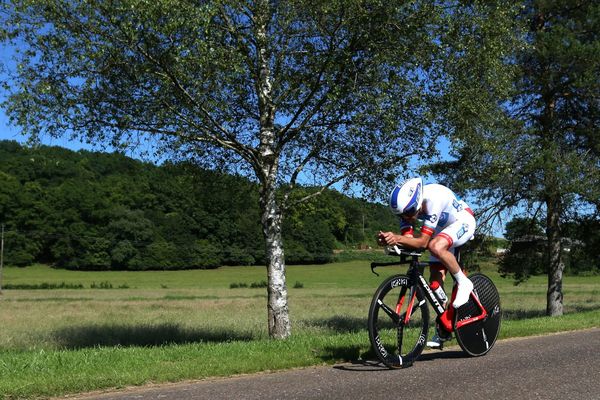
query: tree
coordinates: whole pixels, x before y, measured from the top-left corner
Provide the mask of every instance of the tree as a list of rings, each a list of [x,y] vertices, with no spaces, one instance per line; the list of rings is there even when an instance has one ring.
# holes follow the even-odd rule
[[[520,19],[523,23],[525,44],[514,52],[509,60],[521,71],[514,83],[514,95],[504,106],[505,122],[485,131],[463,125],[456,137],[456,160],[452,165],[458,169],[443,168],[460,177],[467,177],[461,182],[456,182],[461,188],[475,190],[482,204],[495,213],[508,208],[515,208],[525,215],[543,215],[547,241],[548,269],[547,315],[563,315],[562,277],[564,266],[561,248],[562,222],[570,220],[579,213],[597,212],[600,195],[600,59],[600,4],[594,1],[537,0],[524,2]]]
[[[503,277],[513,276],[517,284],[526,280],[532,275],[547,273],[548,258],[544,248],[546,244],[546,237],[543,228],[537,219],[531,218],[515,217],[506,224],[504,236],[510,243],[508,251],[501,256],[499,266],[499,271]]]
[[[571,272],[579,274],[598,274],[600,271],[600,255],[597,249],[600,248],[600,217],[597,213],[595,216],[587,216],[568,222],[563,225],[564,236],[570,239],[570,244],[568,254],[569,268]]]
[[[540,236],[544,235],[544,231],[539,221],[535,218],[531,218],[515,217],[510,221],[506,224],[505,229],[504,236],[507,240],[512,241],[520,239],[526,236]]]
[[[438,111],[462,97],[472,97],[482,105],[496,97],[491,94],[502,81],[503,66],[495,60],[506,48],[511,10],[491,2],[345,0],[322,1],[310,0],[226,0],[203,2],[180,0],[117,0],[113,1],[13,0],[2,3],[3,36],[20,44],[17,56],[18,67],[7,102],[9,117],[35,140],[41,135],[78,137],[92,143],[100,142],[119,148],[143,141],[154,143],[159,154],[176,154],[212,168],[225,168],[254,177],[260,186],[261,223],[265,240],[268,277],[268,322],[270,337],[283,338],[290,335],[281,219],[290,205],[289,196],[300,180],[324,188],[340,182],[348,187],[359,182],[367,190],[401,173],[415,150],[435,154],[435,135],[447,128]],[[485,91],[466,91],[451,78],[459,63],[464,73],[474,65],[487,72],[480,79]]]

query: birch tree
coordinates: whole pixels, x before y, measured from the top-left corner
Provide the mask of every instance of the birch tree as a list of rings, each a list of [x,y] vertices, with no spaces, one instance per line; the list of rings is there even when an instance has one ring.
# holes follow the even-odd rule
[[[142,143],[162,155],[192,159],[204,166],[247,175],[259,182],[261,222],[266,244],[268,283],[268,330],[272,338],[286,338],[291,331],[286,287],[284,245],[281,234],[282,218],[295,201],[307,201],[311,196],[291,199],[290,194],[301,183],[327,188],[333,186],[389,189],[393,179],[402,174],[411,154],[422,153],[434,158],[436,138],[450,126],[439,111],[460,98],[474,95],[486,104],[504,80],[503,66],[498,61],[507,45],[509,10],[492,2],[441,1],[318,0],[12,0],[2,2],[3,38],[16,46],[16,72],[4,83],[8,96],[5,105],[11,118],[34,141],[44,136],[69,137],[119,148]],[[468,92],[450,83],[457,64],[467,69],[475,65],[487,71],[484,81],[488,83],[484,94]]]

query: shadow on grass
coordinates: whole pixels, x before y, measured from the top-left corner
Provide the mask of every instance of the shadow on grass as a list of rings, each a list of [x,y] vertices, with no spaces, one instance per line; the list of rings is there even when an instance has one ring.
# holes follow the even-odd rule
[[[183,328],[175,324],[162,324],[160,325],[143,325],[139,326],[117,325],[103,325],[67,327],[55,331],[52,335],[57,345],[67,349],[77,349],[104,346],[111,346],[132,347],[137,346],[148,347],[175,344],[181,344],[213,342],[217,343],[233,341],[249,341],[253,339],[252,335],[233,332],[223,329],[197,329]]]
[[[374,353],[372,353],[372,357],[369,356],[370,351],[361,353],[361,347],[356,345],[348,345],[346,346],[328,346],[324,348],[319,352],[318,356],[324,361],[333,361],[352,362],[356,360],[370,358],[375,359]]]
[[[334,317],[306,321],[307,325],[322,328],[324,328],[336,333],[353,333],[363,331],[367,329],[367,322],[366,318],[361,318],[342,316],[332,316]]]

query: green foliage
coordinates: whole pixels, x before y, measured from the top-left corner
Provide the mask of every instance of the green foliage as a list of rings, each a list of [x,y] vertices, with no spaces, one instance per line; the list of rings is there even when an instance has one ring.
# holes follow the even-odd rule
[[[60,284],[43,282],[39,284],[6,284],[1,288],[8,290],[42,290],[65,289],[82,289],[85,287],[81,284],[74,284],[62,282]]]
[[[468,114],[472,121],[487,115],[485,107],[498,102],[493,94],[508,81],[503,80],[505,37],[511,37],[503,1],[452,2],[356,0],[317,1],[311,0],[272,1],[226,0],[215,2],[121,0],[117,2],[46,0],[12,0],[0,3],[1,39],[20,45],[15,58],[19,66],[7,79],[6,113],[35,141],[43,135],[76,137],[87,142],[126,148],[149,137],[155,152],[191,157],[209,169],[224,168],[253,177],[260,186],[260,214],[266,241],[270,280],[273,299],[282,295],[282,301],[270,303],[272,337],[284,338],[290,334],[286,295],[275,293],[284,275],[283,242],[291,243],[290,257],[300,260],[307,255],[297,243],[306,237],[282,238],[281,222],[288,207],[287,192],[277,198],[276,191],[295,189],[301,177],[324,189],[338,182],[347,188],[358,184],[366,191],[381,191],[381,183],[406,172],[411,157],[419,150],[436,154],[436,135],[450,132],[462,119],[463,112],[445,113],[467,99],[477,106]],[[304,249],[322,263],[330,259],[324,226],[313,225],[316,238]],[[102,269],[109,261],[102,248],[88,258]],[[131,256],[121,251],[118,258]],[[211,250],[204,245],[199,253]]]
[[[361,183],[365,189],[380,190],[382,181],[406,174],[410,156],[419,150],[435,155],[436,137],[495,118],[492,108],[510,85],[505,60],[514,36],[511,23],[515,8],[512,1],[389,2],[353,0],[328,1],[296,0],[285,2],[230,0],[201,3],[177,0],[156,3],[125,0],[112,4],[97,2],[70,3],[58,0],[12,0],[0,4],[3,28],[1,40],[20,44],[15,57],[20,67],[6,80],[8,114],[35,142],[45,133],[53,137],[72,135],[88,142],[127,148],[141,138],[153,137],[159,152],[177,153],[212,168],[226,167],[254,176],[265,190],[267,180],[295,186],[301,173],[311,177],[317,185]]]
[[[249,284],[242,282],[239,283],[231,283],[230,286],[231,289],[243,288],[247,288]]]
[[[272,298],[283,299],[270,304],[269,323],[273,337],[284,338],[290,334],[286,294],[276,293],[284,275],[283,242],[289,242],[291,259],[306,259],[306,253],[315,254],[319,263],[332,259],[326,248],[331,244],[321,224],[311,224],[312,243],[305,245],[306,237],[281,237],[288,192],[276,196],[278,190],[294,190],[303,178],[324,189],[336,183],[381,194],[381,183],[406,174],[412,156],[418,151],[435,156],[438,135],[448,133],[466,120],[474,121],[492,114],[485,112],[498,101],[494,95],[507,87],[502,60],[512,33],[507,24],[512,7],[505,7],[505,1],[416,1],[346,0],[325,1],[303,0],[277,1],[224,0],[215,2],[179,0],[150,2],[136,0],[71,2],[62,0],[12,0],[0,3],[1,40],[20,45],[15,57],[18,66],[3,84],[9,94],[3,103],[9,116],[34,142],[43,135],[75,137],[88,142],[126,149],[149,137],[157,153],[190,157],[210,169],[224,168],[253,177],[260,187],[260,219],[265,236]],[[101,245],[86,259],[103,268],[110,263],[110,256]],[[116,256],[139,266],[135,255],[123,247]],[[207,253],[213,262],[210,248],[203,245],[191,253]],[[466,114],[459,105],[466,102],[471,106]],[[300,234],[292,223],[292,235]]]
[[[268,286],[267,282],[263,280],[259,282],[254,282],[250,284],[250,288],[267,288]]]
[[[230,284],[229,286],[231,289],[244,288],[248,288],[248,287],[253,289],[260,288],[267,288],[268,286],[267,282],[263,280],[258,282],[252,282],[249,286],[248,284],[244,282],[236,283],[235,282]]]
[[[546,241],[533,238],[513,241],[505,254],[501,256],[498,270],[503,277],[513,276],[516,284],[522,283],[534,275],[544,274],[548,272],[548,257],[546,251]]]
[[[544,235],[544,230],[542,226],[538,220],[534,218],[516,217],[510,221],[506,224],[504,236],[507,240],[512,241],[523,238],[529,236],[539,236]]]
[[[523,1],[521,11],[515,18],[515,29],[520,33],[521,42],[514,45],[506,61],[514,66],[513,89],[504,102],[498,104],[493,113],[503,115],[486,129],[477,129],[476,125],[466,126],[455,132],[452,141],[455,161],[438,165],[434,170],[442,175],[458,190],[475,190],[482,207],[494,213],[517,206],[541,217],[541,221],[555,221],[557,217],[566,223],[581,204],[597,208],[600,195],[600,82],[597,78],[600,72],[600,6],[594,1],[571,2],[566,0]],[[552,214],[553,219],[542,218],[545,213]],[[548,235],[559,229],[554,225]]]
[[[112,289],[113,287],[113,286],[110,282],[106,281],[104,281],[97,284],[98,283],[93,282],[90,287],[93,289]]]
[[[507,252],[500,258],[499,271],[503,276],[513,276],[517,283],[525,282],[530,276],[548,273],[548,259],[546,235],[540,223],[536,219],[517,217],[507,223],[505,236],[510,242]],[[600,245],[600,221],[590,216],[572,221],[563,225],[561,233],[561,256],[565,266],[565,272],[569,274],[594,275],[600,273],[600,257],[597,250]]]
[[[130,159],[121,155],[70,151],[55,147],[28,148],[6,140],[0,144],[0,221],[6,224],[5,243],[5,263],[24,267],[38,261],[70,269],[119,270],[214,268],[224,265],[252,265],[265,263],[263,236],[259,226],[258,187],[244,178],[210,172],[185,164],[167,164],[159,167]],[[335,246],[353,247],[374,237],[377,228],[393,225],[393,218],[384,206],[351,199],[334,191],[328,191],[310,202],[302,204],[293,210],[284,225],[288,262],[301,264],[331,262]],[[297,195],[305,195],[314,191],[310,188],[300,188]]]
[[[538,220],[534,218],[515,217],[506,224],[504,236],[510,243],[506,253],[501,256],[499,264],[499,271],[503,277],[512,276],[517,284],[523,282],[533,275],[543,274],[548,272],[548,258],[546,252],[546,238],[544,230]]]
[[[70,283],[62,282],[58,284],[54,283],[43,282],[38,284],[25,284],[21,283],[17,284],[4,284],[2,288],[8,290],[43,290],[66,289],[84,289],[84,285],[80,283]],[[90,285],[90,289],[113,289],[113,284],[107,281],[103,281],[99,283],[93,282]],[[116,287],[119,289],[129,289],[129,284],[123,284]]]
[[[596,275],[600,274],[600,244],[600,219],[591,217],[584,217],[567,223],[563,225],[563,236],[570,239],[564,246],[570,250],[565,255],[566,271],[570,273],[582,275]]]
[[[459,191],[473,191],[484,220],[492,220],[502,212],[511,209],[527,215],[539,215],[547,240],[545,245],[537,241],[512,243],[511,250],[503,262],[503,271],[514,275],[518,283],[533,273],[548,272],[548,314],[560,315],[563,301],[561,278],[564,267],[575,258],[582,257],[579,249],[570,256],[565,251],[565,235],[561,226],[580,214],[597,219],[600,194],[600,50],[600,5],[597,1],[535,0],[520,1],[520,12],[514,17],[515,27],[520,39],[503,61],[513,67],[512,88],[487,114],[495,116],[485,130],[476,125],[465,125],[454,133],[452,140],[455,160],[433,168],[443,176]],[[598,257],[591,256],[588,263],[597,263]],[[534,227],[534,231],[540,232],[540,227]]]

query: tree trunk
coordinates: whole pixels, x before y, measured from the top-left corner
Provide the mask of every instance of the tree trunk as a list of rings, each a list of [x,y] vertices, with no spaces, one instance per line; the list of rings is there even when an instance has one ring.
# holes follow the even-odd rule
[[[561,242],[560,219],[562,208],[560,173],[557,163],[561,158],[561,152],[558,146],[557,133],[554,127],[556,102],[553,88],[544,86],[542,97],[545,105],[544,111],[540,118],[543,136],[543,149],[546,159],[544,163],[544,173],[545,201],[547,209],[546,224],[548,267],[547,316],[559,316],[563,314],[562,278],[564,267],[562,260]]]
[[[270,337],[276,339],[288,338],[291,334],[291,326],[288,309],[287,291],[285,271],[285,261],[282,237],[282,214],[276,200],[276,196],[275,185],[268,184],[263,187],[261,194],[262,227],[266,243],[266,253],[268,276],[268,328]]]
[[[257,76],[257,91],[260,120],[260,138],[258,163],[254,165],[261,184],[260,203],[262,215],[261,219],[266,245],[266,256],[268,275],[268,326],[270,338],[281,339],[289,337],[291,333],[291,325],[289,317],[282,232],[282,224],[283,214],[277,202],[276,196],[279,153],[274,124],[275,116],[275,108],[272,97],[272,72],[270,66],[271,58],[269,52],[268,25],[271,19],[272,11],[268,0],[262,0],[255,3],[254,17],[255,21],[258,75]]]
[[[549,260],[547,302],[546,314],[549,316],[558,316],[563,315],[563,304],[562,281],[564,266],[562,259],[562,255],[560,231],[560,213],[561,201],[559,196],[555,196],[547,200],[547,219],[546,223],[547,229],[547,241]]]

